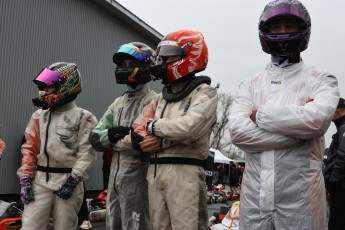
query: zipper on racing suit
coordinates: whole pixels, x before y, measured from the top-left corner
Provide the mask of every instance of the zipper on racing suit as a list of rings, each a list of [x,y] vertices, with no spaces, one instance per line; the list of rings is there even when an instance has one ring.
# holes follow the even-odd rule
[[[46,154],[47,159],[47,163],[46,178],[46,182],[50,181],[49,180],[49,157],[47,149],[48,135],[50,125],[51,121],[51,118],[52,112],[50,109],[49,118],[48,116],[48,121],[46,129],[45,139],[44,152],[45,156]]]
[[[116,172],[114,178],[114,191],[117,193],[118,192],[116,188],[116,178],[119,171],[120,163],[120,152],[117,151],[116,154],[117,152],[117,167]],[[122,106],[119,112],[119,116],[118,120],[117,125],[120,126],[120,122],[123,110],[123,108]]]

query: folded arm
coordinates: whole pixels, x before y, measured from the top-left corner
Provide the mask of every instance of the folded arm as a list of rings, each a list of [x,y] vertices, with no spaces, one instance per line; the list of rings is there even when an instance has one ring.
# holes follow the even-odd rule
[[[295,138],[289,136],[271,132],[258,127],[256,123],[249,116],[255,111],[255,107],[252,99],[251,88],[248,80],[241,83],[240,87],[237,92],[237,96],[235,97],[230,109],[230,132],[233,145],[234,144],[245,152],[252,153],[272,150],[277,149],[282,149],[291,147],[295,145],[299,140]]]
[[[317,137],[323,136],[327,130],[331,122],[331,120],[339,100],[339,91],[337,85],[337,81],[335,77],[328,75],[323,76],[321,75],[316,78],[313,83],[311,97],[304,105],[299,105],[293,104],[281,106],[264,105],[259,108],[256,115],[256,122],[259,127],[266,131],[298,138],[303,139],[311,139]]]

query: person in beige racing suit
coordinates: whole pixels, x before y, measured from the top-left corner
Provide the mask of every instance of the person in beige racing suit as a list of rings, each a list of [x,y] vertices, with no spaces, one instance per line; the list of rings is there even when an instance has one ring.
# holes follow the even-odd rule
[[[91,130],[97,123],[96,117],[88,111],[76,106],[75,99],[81,91],[81,75],[75,63],[57,62],[42,70],[34,80],[39,89],[39,97],[33,100],[35,105],[43,108],[34,112],[25,130],[25,141],[22,146],[22,163],[17,172],[20,179],[20,195],[25,207],[22,217],[22,230],[46,230],[51,216],[54,229],[76,229],[78,222],[78,212],[81,206],[84,193],[82,181],[88,179],[87,170],[95,159],[95,151],[89,143],[88,138]]]
[[[133,122],[152,98],[157,94],[145,84],[151,80],[151,76],[148,68],[152,61],[154,52],[148,45],[138,42],[132,42],[127,44],[122,45],[113,56],[113,61],[116,65],[115,76],[117,84],[127,84],[127,91],[120,97],[116,98],[114,102],[110,105],[95,128],[93,129],[89,139],[93,147],[98,151],[103,151],[112,144],[114,153],[112,159],[110,171],[107,198],[106,204],[107,210],[107,216],[106,225],[107,229],[140,230],[146,230],[150,229],[148,206],[147,188],[146,175],[148,167],[148,159],[143,158],[143,156],[140,152],[133,149],[128,135]]]
[[[151,223],[154,230],[167,230],[171,229],[178,230],[200,230],[207,229],[208,223],[206,186],[203,166],[205,160],[208,156],[209,141],[213,125],[216,123],[216,110],[218,97],[215,88],[210,86],[211,78],[204,76],[195,76],[195,73],[202,71],[206,68],[208,59],[208,50],[203,36],[201,32],[189,30],[181,30],[171,33],[164,37],[157,47],[155,63],[151,68],[152,75],[161,80],[164,85],[163,92],[157,100],[152,100],[143,112],[133,124],[134,129],[131,135],[133,147],[137,150],[150,153],[150,164],[147,176],[149,196],[149,206]]]

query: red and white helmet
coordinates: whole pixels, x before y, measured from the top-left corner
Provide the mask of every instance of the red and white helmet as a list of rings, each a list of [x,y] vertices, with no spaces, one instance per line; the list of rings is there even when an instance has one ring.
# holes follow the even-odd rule
[[[179,80],[186,77],[191,76],[198,72],[203,71],[207,67],[208,59],[208,49],[202,33],[198,31],[188,30],[178,30],[178,31],[170,33],[162,39],[157,48],[156,53],[155,63],[151,69],[151,74],[157,79],[161,79],[163,84],[170,84]],[[165,61],[171,56],[177,56],[181,57],[172,62],[168,63]]]

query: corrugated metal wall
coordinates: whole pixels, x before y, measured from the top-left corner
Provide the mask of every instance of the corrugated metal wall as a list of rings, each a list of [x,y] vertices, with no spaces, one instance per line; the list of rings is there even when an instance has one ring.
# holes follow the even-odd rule
[[[0,136],[6,143],[6,148],[0,161],[0,194],[19,193],[19,183],[16,172],[20,165],[21,158],[20,147],[25,127],[31,115],[36,109],[32,104],[31,99],[37,96],[37,89],[32,80],[43,67],[57,61],[75,62],[80,69],[83,81],[83,92],[78,96],[77,105],[93,112],[99,119],[111,102],[123,93],[125,86],[116,85],[113,77],[114,67],[112,60],[112,55],[121,44],[133,41],[141,41],[155,48],[157,44],[146,36],[134,30],[130,25],[113,15],[93,1],[73,0],[36,0],[32,1],[12,0],[0,0],[0,7],[0,132]],[[96,163],[90,171],[90,178],[86,185],[87,189],[102,189],[101,153],[99,154]],[[160,84],[149,84],[157,90],[161,89]]]

